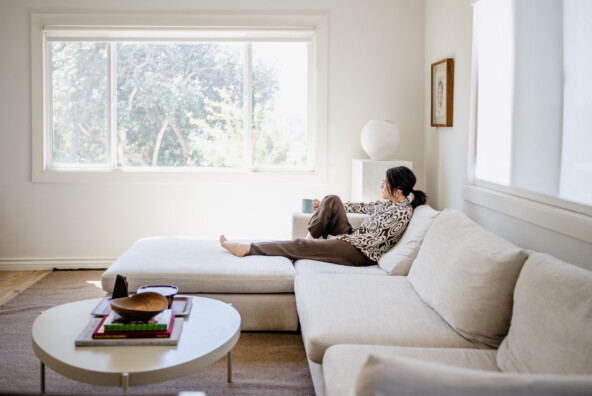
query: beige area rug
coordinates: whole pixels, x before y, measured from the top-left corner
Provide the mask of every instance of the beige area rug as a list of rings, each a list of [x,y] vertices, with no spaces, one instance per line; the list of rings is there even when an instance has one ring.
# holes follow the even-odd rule
[[[226,383],[226,357],[219,361],[190,375],[156,384],[129,388],[129,394],[166,394],[175,395],[182,391],[203,391],[209,396],[224,395],[315,395],[301,338],[299,334],[279,333],[243,333],[233,351],[233,384]],[[31,330],[34,320],[42,311],[60,304],[90,298],[102,297],[106,294],[100,287],[101,271],[54,271],[0,308],[0,350],[2,354],[0,361],[0,393],[38,393],[40,389],[40,364],[32,349]],[[46,367],[46,394],[116,394],[121,392],[119,388],[91,385],[66,378]]]

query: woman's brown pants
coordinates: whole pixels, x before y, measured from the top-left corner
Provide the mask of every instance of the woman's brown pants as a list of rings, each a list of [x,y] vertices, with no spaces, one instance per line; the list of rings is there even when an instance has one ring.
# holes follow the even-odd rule
[[[306,259],[315,260],[350,266],[362,266],[375,265],[376,263],[368,258],[359,250],[349,243],[339,239],[316,239],[317,238],[325,238],[329,235],[349,234],[353,229],[349,222],[341,199],[335,195],[329,195],[323,199],[317,210],[309,221],[308,230],[315,239],[301,239],[282,241],[252,243],[248,255],[283,256],[293,260]]]

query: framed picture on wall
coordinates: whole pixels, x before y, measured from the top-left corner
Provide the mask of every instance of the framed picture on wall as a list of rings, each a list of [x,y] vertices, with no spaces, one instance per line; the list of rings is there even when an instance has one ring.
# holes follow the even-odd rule
[[[431,126],[436,127],[449,127],[453,125],[453,86],[454,64],[454,59],[448,58],[431,64]]]

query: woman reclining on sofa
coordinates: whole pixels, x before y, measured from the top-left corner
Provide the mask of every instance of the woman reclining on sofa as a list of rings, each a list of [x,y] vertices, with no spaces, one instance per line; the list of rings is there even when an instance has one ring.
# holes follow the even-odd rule
[[[236,256],[241,257],[249,255],[282,256],[295,260],[304,259],[316,260],[351,266],[363,266],[376,265],[380,257],[397,243],[406,229],[415,208],[426,203],[427,199],[425,192],[413,189],[417,179],[411,170],[402,166],[387,170],[386,177],[381,186],[382,196],[386,201],[378,201],[371,203],[342,203],[341,199],[335,195],[326,196],[315,208],[315,212],[309,222],[308,227],[310,238],[293,240],[255,243],[239,243],[228,241],[224,235],[220,236],[220,245]],[[353,229],[347,218],[346,212],[370,214],[360,227]],[[413,194],[413,200],[408,199],[409,194]]]

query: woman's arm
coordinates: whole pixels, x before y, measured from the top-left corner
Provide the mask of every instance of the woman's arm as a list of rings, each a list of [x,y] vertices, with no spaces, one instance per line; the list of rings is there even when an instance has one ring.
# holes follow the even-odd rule
[[[356,213],[369,214],[373,213],[376,208],[383,203],[383,201],[365,202],[348,202],[350,201],[344,203],[344,208],[347,213]]]

